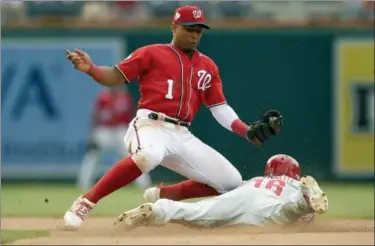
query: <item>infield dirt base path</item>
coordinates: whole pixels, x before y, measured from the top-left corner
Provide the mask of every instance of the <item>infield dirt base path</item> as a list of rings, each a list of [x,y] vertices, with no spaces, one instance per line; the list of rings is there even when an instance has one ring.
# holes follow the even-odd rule
[[[78,231],[64,231],[57,229],[61,224],[62,220],[54,218],[4,218],[2,221],[2,228],[5,229],[35,230],[40,229],[51,231],[51,236],[32,239],[25,239],[14,242],[15,245],[120,245],[128,244],[133,245],[141,244],[146,245],[174,245],[178,244],[191,245],[205,245],[209,244],[214,245],[241,245],[315,245],[319,244],[323,245],[374,245],[374,220],[326,220],[321,219],[309,225],[301,225],[297,227],[284,229],[276,228],[258,228],[240,227],[205,229],[200,229],[188,228],[181,225],[173,224],[162,227],[148,227],[138,228],[132,231],[121,231],[112,227],[113,218],[89,218],[83,227]]]

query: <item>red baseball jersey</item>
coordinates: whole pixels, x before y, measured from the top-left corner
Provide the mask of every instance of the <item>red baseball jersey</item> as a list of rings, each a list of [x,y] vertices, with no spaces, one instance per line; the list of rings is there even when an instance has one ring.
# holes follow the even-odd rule
[[[105,126],[109,127],[123,125],[128,125],[135,116],[135,106],[132,98],[129,92],[121,91],[116,91],[104,90],[98,94],[96,99],[93,113],[96,120],[96,124],[100,126]]]
[[[138,103],[138,107],[163,113],[171,117],[184,121],[191,122],[202,104],[210,107],[226,103],[222,88],[222,83],[219,74],[219,70],[215,63],[208,57],[196,50],[191,58],[179,48],[168,44],[156,44],[145,46],[138,49],[115,66],[129,83],[137,79],[139,80],[140,99]]]

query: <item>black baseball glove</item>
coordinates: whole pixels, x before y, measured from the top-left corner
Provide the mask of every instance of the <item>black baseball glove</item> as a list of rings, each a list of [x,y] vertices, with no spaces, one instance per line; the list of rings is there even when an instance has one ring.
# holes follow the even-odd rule
[[[247,140],[252,144],[253,144],[258,147],[261,147],[265,141],[266,141],[272,136],[277,134],[280,130],[281,126],[283,122],[283,118],[281,114],[276,110],[271,110],[267,111],[262,115],[261,120],[255,122],[251,124],[250,123],[249,129],[247,133]]]

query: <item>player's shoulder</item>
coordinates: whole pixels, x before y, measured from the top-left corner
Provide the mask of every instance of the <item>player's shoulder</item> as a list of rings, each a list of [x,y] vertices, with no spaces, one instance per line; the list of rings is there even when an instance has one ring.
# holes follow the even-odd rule
[[[156,43],[158,44],[151,44],[143,46],[139,48],[132,53],[136,53],[135,52],[142,54],[140,55],[150,57],[160,56],[165,53],[166,50],[168,50],[168,48],[166,44],[162,44]]]
[[[253,177],[245,181],[244,182],[244,183],[248,183],[256,180],[262,179],[262,180],[267,178],[268,177],[260,176],[257,176]]]
[[[300,185],[300,181],[292,178],[288,176],[284,175],[280,176],[276,176],[272,178],[276,179],[281,180],[285,182],[287,184],[291,185],[295,187],[299,187]]]
[[[167,49],[167,46],[164,44],[157,43],[155,44],[151,44],[141,47],[144,49],[148,51],[149,52],[156,52],[158,51]]]
[[[150,45],[146,45],[135,48],[132,52],[133,53],[144,53],[152,51],[159,49],[160,49],[160,45],[158,44],[148,44]]]
[[[199,58],[201,59],[201,63],[202,62],[209,67],[215,70],[218,70],[218,66],[217,65],[213,59],[207,55],[203,53],[198,50],[197,50]]]
[[[212,58],[198,50],[195,51],[198,53],[199,58],[203,61],[208,63],[215,64],[214,60]]]
[[[266,179],[269,177],[261,176],[254,176],[256,177],[252,177],[249,181],[253,180],[262,179]]]

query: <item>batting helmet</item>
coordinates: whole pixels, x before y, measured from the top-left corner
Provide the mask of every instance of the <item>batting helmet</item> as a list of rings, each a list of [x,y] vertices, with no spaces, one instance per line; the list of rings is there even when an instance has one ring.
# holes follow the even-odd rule
[[[280,176],[285,175],[297,180],[301,179],[300,178],[300,168],[299,164],[293,157],[283,154],[277,154],[279,155],[275,155],[268,159],[265,169],[265,171],[264,175],[267,176]]]

